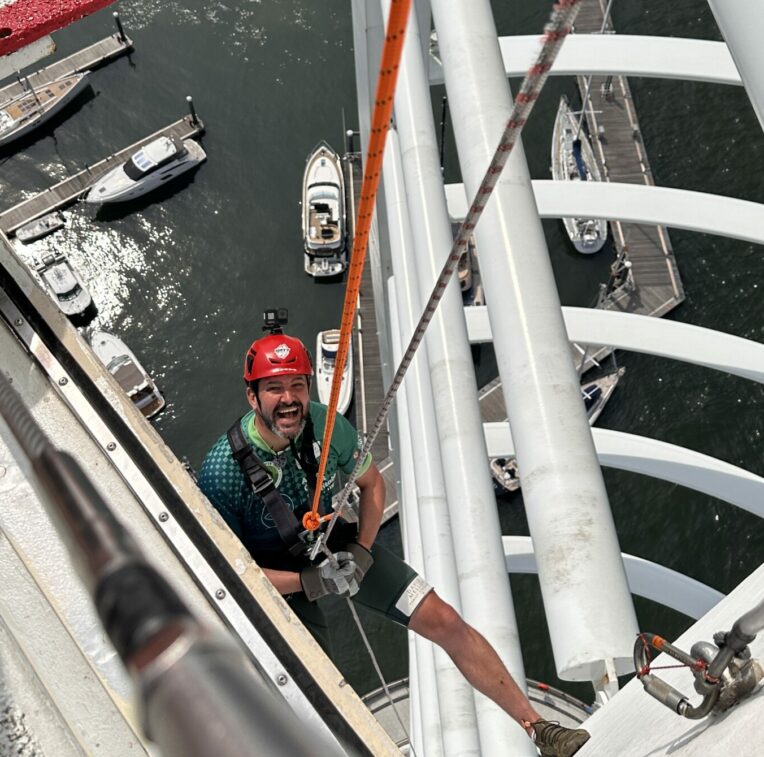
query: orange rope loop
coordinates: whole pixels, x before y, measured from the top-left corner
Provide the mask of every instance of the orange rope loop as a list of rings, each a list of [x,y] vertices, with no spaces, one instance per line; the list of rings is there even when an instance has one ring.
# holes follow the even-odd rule
[[[343,372],[348,352],[359,293],[368,240],[376,199],[387,132],[391,118],[398,72],[402,54],[406,27],[412,0],[391,0],[391,4],[379,72],[367,154],[348,273],[348,280],[343,307],[339,344],[326,420],[316,486],[311,511],[303,516],[303,526],[311,532],[320,528],[321,518],[317,515],[336,414]]]

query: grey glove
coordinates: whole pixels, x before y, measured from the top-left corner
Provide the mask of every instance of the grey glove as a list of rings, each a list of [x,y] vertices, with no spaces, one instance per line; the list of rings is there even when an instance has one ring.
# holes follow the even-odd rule
[[[351,542],[344,548],[351,554],[356,567],[354,577],[356,582],[359,586],[368,571],[374,563],[374,559],[370,551],[356,542]]]
[[[359,587],[355,577],[357,567],[351,553],[347,551],[341,551],[334,554],[338,566],[332,565],[328,558],[318,565],[311,565],[303,569],[300,574],[301,585],[308,600],[312,602],[331,593],[343,597],[350,597],[357,593]]]

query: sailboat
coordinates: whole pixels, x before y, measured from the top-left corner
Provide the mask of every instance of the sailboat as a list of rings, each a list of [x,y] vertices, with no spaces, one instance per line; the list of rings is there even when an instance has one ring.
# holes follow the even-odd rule
[[[65,77],[36,88],[28,90],[8,101],[0,106],[0,146],[4,146],[15,140],[24,136],[47,121],[88,86],[87,73],[80,73]]]
[[[590,426],[594,425],[613,393],[620,379],[625,373],[625,367],[619,367],[614,371],[581,384],[581,393]],[[515,457],[497,457],[490,459],[489,464],[494,483],[494,488],[500,493],[517,491],[521,486],[518,463]]]
[[[579,128],[578,120],[570,109],[567,98],[563,96],[560,101],[553,132],[551,156],[551,172],[555,181],[601,181],[601,174],[591,146],[585,133]],[[566,230],[577,251],[586,254],[597,253],[604,245],[607,238],[607,219],[564,217],[563,222]]]

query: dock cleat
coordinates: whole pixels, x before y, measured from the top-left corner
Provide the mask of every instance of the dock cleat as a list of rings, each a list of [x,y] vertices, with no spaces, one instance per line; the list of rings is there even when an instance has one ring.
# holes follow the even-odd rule
[[[590,735],[586,730],[567,728],[554,721],[538,720],[531,724],[533,729],[535,745],[539,750],[542,757],[571,757],[589,740]]]

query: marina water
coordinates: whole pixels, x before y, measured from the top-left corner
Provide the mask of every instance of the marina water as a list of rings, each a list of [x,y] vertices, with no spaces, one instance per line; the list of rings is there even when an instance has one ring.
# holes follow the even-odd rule
[[[209,158],[199,171],[135,205],[94,210],[80,204],[69,213],[69,228],[35,245],[32,250],[64,249],[86,280],[100,311],[93,325],[121,336],[155,376],[167,399],[167,408],[154,425],[178,456],[198,465],[209,446],[246,409],[240,373],[243,353],[259,332],[264,307],[284,306],[290,309],[290,330],[312,347],[317,331],[339,325],[343,284],[317,282],[303,273],[299,199],[305,157],[321,138],[342,151],[344,127],[357,127],[350,0],[235,0],[228,2],[126,0],[117,6],[135,52],[91,74],[92,90],[47,129],[0,157],[0,200],[4,209],[173,121],[186,111],[185,96],[191,94],[208,130],[202,141]],[[656,183],[764,202],[764,137],[741,87],[632,78],[631,87]],[[764,475],[764,390],[752,382],[677,362],[636,354],[617,354],[627,372],[597,425],[678,444]],[[764,556],[764,529],[755,517],[708,496],[644,476],[604,469],[622,550],[671,567],[727,593],[759,564]],[[668,317],[759,341],[764,340],[764,254],[752,244],[669,230],[688,299]],[[721,39],[705,0],[615,2],[614,23],[619,32]],[[613,258],[609,247],[591,258],[576,253],[557,219],[543,222],[564,305],[592,306]],[[591,699],[591,687],[557,682],[536,578],[514,575],[512,585],[528,675]],[[580,104],[573,78],[551,78],[523,136],[533,178],[549,178],[549,151],[553,120],[561,93]],[[334,614],[339,667],[361,694],[379,685],[347,611],[339,604]],[[407,675],[405,633],[364,613],[364,622],[388,680]],[[500,34],[539,34],[550,3],[494,2]],[[113,31],[108,10],[57,34],[58,55],[69,54]],[[674,638],[690,621],[678,613],[635,598],[641,628]],[[520,494],[498,500],[505,533],[528,534]],[[497,375],[490,347],[474,351],[481,385]],[[460,180],[451,135],[447,137],[445,180]],[[384,544],[399,545],[397,524],[391,522],[380,534]],[[435,88],[432,99],[439,118],[442,89]]]

